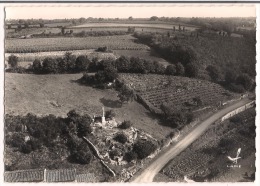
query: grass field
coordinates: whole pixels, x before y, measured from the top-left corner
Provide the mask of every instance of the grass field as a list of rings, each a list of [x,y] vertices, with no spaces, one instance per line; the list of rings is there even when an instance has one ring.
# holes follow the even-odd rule
[[[56,51],[79,50],[91,49],[95,49],[99,47],[106,46],[110,49],[115,50],[123,50],[127,49],[134,50],[138,50],[149,49],[149,47],[143,44],[139,44],[134,42],[135,38],[129,35],[122,36],[108,36],[94,37],[76,38],[72,37],[72,38],[67,37],[61,38],[42,38],[20,39],[6,39],[5,47],[6,53],[22,53],[39,52]]]
[[[168,29],[173,29],[174,25],[176,29],[178,28],[179,24],[154,24],[146,23],[142,24],[134,23],[130,24],[126,23],[127,24],[113,23],[89,23],[85,24],[74,26],[74,28],[79,28],[96,27],[129,27],[144,28],[151,28]],[[186,29],[192,31],[198,28],[199,27],[191,26],[185,26]]]
[[[6,29],[6,36],[7,38],[14,37],[27,36],[25,35],[39,34],[43,33],[43,32],[47,34],[52,33],[60,33],[61,31],[61,29],[59,28],[49,28],[43,27],[45,28],[30,28],[22,29],[21,31],[17,32],[16,33],[14,29]]]
[[[250,128],[255,126],[255,108],[251,108],[233,117],[234,118],[238,116],[241,118],[240,122],[235,122],[232,118],[223,122],[213,125],[197,140],[193,144],[174,159],[157,175],[157,180],[160,180],[161,174],[168,176],[173,181],[183,181],[183,177],[186,175],[191,179],[199,179],[196,181],[204,181],[206,180],[216,182],[231,182],[250,181],[250,179],[244,177],[243,175],[246,171],[249,176],[255,171],[255,139],[253,133],[247,134],[251,129]],[[233,164],[227,157],[228,156],[235,157],[237,152],[238,148],[242,148],[240,155],[241,159],[239,159],[237,164],[242,166],[239,168],[233,168],[227,167]],[[229,140],[228,146],[230,144],[226,149],[219,145],[220,140]]]
[[[115,50],[113,51],[115,55],[121,56],[124,55],[122,56],[133,57],[137,57],[148,60],[153,61],[157,61],[162,64],[166,66],[170,64],[169,62],[164,59],[160,58],[154,51],[148,50],[139,50],[135,51],[131,50]]]
[[[53,114],[59,116],[66,116],[67,112],[72,109],[75,109],[81,113],[87,113],[91,115],[96,114],[102,114],[102,106],[104,106],[106,110],[110,109],[114,109],[117,115],[116,119],[120,121],[127,120],[131,120],[136,128],[141,129],[149,133],[157,139],[162,139],[171,132],[171,128],[160,125],[156,119],[150,116],[150,113],[141,105],[136,102],[129,103],[122,106],[118,105],[118,99],[114,90],[99,90],[86,86],[82,86],[75,82],[77,80],[83,75],[81,74],[48,75],[17,74],[11,73],[5,73],[5,114],[24,115],[28,113],[33,113],[39,115]],[[61,107],[53,106],[55,105],[59,105]]]

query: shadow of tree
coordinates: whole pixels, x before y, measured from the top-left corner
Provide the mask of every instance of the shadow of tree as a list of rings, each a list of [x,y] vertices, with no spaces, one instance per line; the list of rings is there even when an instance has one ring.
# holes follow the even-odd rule
[[[105,107],[116,108],[121,108],[122,106],[121,102],[118,100],[112,100],[104,98],[101,98],[100,101]]]

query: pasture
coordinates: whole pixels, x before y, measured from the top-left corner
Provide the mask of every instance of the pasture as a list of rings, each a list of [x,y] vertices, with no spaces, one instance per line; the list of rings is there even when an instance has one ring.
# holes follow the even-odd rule
[[[174,26],[177,29],[179,26],[179,24],[161,24],[141,23],[106,23],[85,23],[87,24],[78,25],[70,28],[87,28],[108,27],[132,27],[144,29],[148,28],[151,29],[165,29],[172,30]],[[197,29],[199,27],[188,25],[184,25],[186,30],[193,31]],[[182,24],[180,24],[181,26],[182,28]]]
[[[112,36],[90,37],[79,38],[71,37],[47,38],[42,38],[20,39],[6,39],[5,47],[6,53],[24,53],[37,52],[58,51],[79,50],[94,49],[99,47],[106,46],[110,49],[115,50],[127,50],[125,49],[134,50],[145,50],[150,48],[146,45],[133,42],[137,39],[129,35],[125,35],[123,36]]]
[[[144,59],[152,61],[157,61],[165,66],[169,65],[170,63],[164,59],[158,56],[155,51],[151,50],[113,50],[113,53],[118,56],[134,57],[138,57]]]
[[[28,113],[33,113],[37,115],[45,115],[52,114],[65,117],[69,110],[75,109],[80,113],[87,113],[91,115],[95,114],[97,115],[102,114],[102,106],[104,106],[106,110],[113,109],[116,113],[116,119],[120,121],[131,120],[136,128],[141,129],[147,132],[157,139],[162,139],[172,131],[172,129],[168,127],[160,125],[156,118],[151,117],[149,112],[143,106],[136,102],[120,105],[119,105],[116,91],[111,89],[103,90],[96,89],[86,86],[80,85],[75,81],[82,77],[82,74],[43,75],[5,73],[5,114],[21,115],[25,115]]]

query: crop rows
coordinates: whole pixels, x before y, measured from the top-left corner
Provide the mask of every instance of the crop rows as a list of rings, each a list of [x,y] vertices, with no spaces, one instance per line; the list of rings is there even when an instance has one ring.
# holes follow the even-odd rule
[[[155,75],[133,75],[125,74],[120,77],[123,78],[127,84],[137,91],[139,95],[147,102],[153,105],[155,108],[160,109],[161,104],[166,103],[176,109],[180,108],[187,102],[191,102],[194,98],[198,97],[202,100],[203,107],[208,106],[217,106],[222,102],[227,100],[231,98],[232,94],[217,84],[202,80],[190,79],[191,78],[169,76]]]
[[[213,159],[213,157],[205,154],[199,153],[195,153],[185,158],[184,157],[182,161],[178,162],[179,161],[173,161],[170,167],[169,166],[165,169],[164,170],[164,174],[166,174],[168,176],[177,180],[178,179],[183,179],[184,176],[192,173],[209,161],[212,159]]]
[[[61,51],[71,50],[75,50],[94,49],[99,47],[106,46],[110,49],[115,50],[142,50],[149,49],[149,47],[145,45],[136,43],[134,42],[134,38],[130,36],[103,36],[99,37],[87,37],[81,38],[69,37],[47,38],[42,38],[20,39],[7,39],[5,48],[7,53],[11,53],[36,52]]]

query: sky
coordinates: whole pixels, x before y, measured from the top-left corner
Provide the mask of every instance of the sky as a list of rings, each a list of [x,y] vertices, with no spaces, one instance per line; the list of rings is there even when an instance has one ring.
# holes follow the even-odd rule
[[[236,5],[228,4],[165,4],[156,4],[156,6],[153,4],[130,4],[119,4],[68,4],[70,5],[62,4],[48,4],[43,4],[39,5],[33,4],[23,4],[19,6],[13,5],[6,6],[5,10],[7,19],[30,19],[32,18],[37,19],[41,18],[43,19],[76,18],[85,17],[85,18],[89,17],[100,18],[98,17],[109,18],[127,18],[131,16],[135,18],[148,18],[152,16],[165,17],[256,17],[256,10],[255,5],[245,4],[234,4]]]

